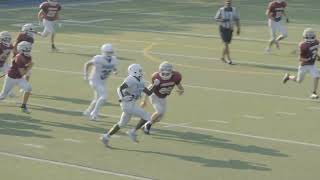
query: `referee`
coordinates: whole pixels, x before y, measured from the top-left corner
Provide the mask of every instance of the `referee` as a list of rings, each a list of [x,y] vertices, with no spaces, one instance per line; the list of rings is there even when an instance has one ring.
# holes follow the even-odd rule
[[[218,10],[216,15],[215,18],[216,20],[219,24],[219,30],[221,38],[224,44],[221,60],[224,62],[229,64],[233,64],[233,63],[230,57],[229,44],[231,43],[233,30],[233,29],[235,23],[237,27],[237,35],[240,35],[240,20],[239,15],[235,7],[232,7],[232,0],[225,0],[225,5]]]

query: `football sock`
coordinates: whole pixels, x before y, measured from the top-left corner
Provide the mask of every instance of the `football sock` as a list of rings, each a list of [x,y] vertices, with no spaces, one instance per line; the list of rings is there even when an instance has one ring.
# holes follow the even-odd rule
[[[120,128],[118,124],[117,124],[113,126],[112,129],[111,128],[107,134],[111,136],[112,135],[116,133],[120,130]]]
[[[140,120],[136,126],[135,130],[137,130],[141,128],[146,122],[147,124],[147,121],[143,119],[140,119]]]

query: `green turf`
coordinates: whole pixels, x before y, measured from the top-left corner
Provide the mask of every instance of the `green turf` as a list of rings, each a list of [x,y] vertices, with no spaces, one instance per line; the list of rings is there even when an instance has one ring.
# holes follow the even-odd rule
[[[318,31],[319,2],[311,0],[294,0],[288,1],[292,23],[288,25],[289,37],[281,46],[281,50],[275,50],[270,56],[263,53],[269,36],[265,21],[266,2],[253,0],[235,1],[240,11],[242,20],[242,34],[233,41],[231,51],[237,65],[227,66],[219,61],[221,46],[216,25],[213,18],[220,3],[216,1],[202,0],[195,1],[145,0],[133,0],[127,2],[105,3],[94,5],[65,6],[61,16],[64,20],[88,21],[102,19],[112,19],[107,21],[88,23],[63,23],[62,27],[57,29],[57,46],[63,51],[51,54],[48,40],[37,37],[33,50],[34,67],[31,82],[33,89],[33,94],[30,99],[32,115],[21,114],[16,106],[16,101],[20,101],[20,96],[0,103],[0,159],[1,179],[57,179],[61,180],[98,179],[130,179],[134,177],[120,177],[121,174],[131,175],[139,179],[146,178],[166,180],[209,179],[229,180],[316,179],[320,175],[318,169],[320,164],[319,101],[309,101],[312,80],[308,76],[301,85],[290,83],[283,85],[280,80],[285,72],[295,73],[298,62],[296,54],[291,54],[301,39],[302,30],[309,25]],[[139,63],[144,67],[146,81],[164,59],[174,63],[176,69],[182,73],[186,92],[182,97],[174,93],[168,98],[168,110],[162,124],[155,125],[151,136],[146,136],[139,133],[140,144],[133,144],[125,134],[127,129],[133,127],[137,121],[133,120],[110,142],[114,149],[105,149],[99,140],[100,135],[118,121],[121,111],[117,101],[116,89],[126,75],[127,66],[132,63]],[[99,47],[106,42],[112,42],[120,60],[119,75],[108,78],[107,87],[109,94],[108,102],[102,109],[103,115],[97,123],[89,121],[80,114],[88,106],[93,95],[89,86],[82,78],[83,64],[100,51]],[[20,28],[15,25],[27,22],[36,22],[37,9],[26,7],[28,9],[0,9],[0,30],[10,30],[15,36]],[[146,110],[153,112],[149,105]],[[115,172],[119,174],[113,175],[107,172]]]

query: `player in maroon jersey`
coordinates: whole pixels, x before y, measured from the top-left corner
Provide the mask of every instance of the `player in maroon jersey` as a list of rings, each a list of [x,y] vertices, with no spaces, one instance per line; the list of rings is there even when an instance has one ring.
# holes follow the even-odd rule
[[[38,22],[43,24],[44,28],[43,32],[39,34],[43,37],[47,37],[50,33],[51,35],[51,47],[53,51],[56,51],[57,49],[54,43],[55,38],[55,34],[54,27],[55,21],[59,19],[59,15],[58,14],[60,10],[61,12],[61,6],[58,2],[57,0],[48,0],[47,2],[43,2],[40,6],[40,10],[38,14],[38,20],[40,21]]]
[[[144,127],[144,133],[149,134],[152,124],[159,122],[164,115],[166,110],[166,97],[170,95],[175,86],[177,86],[179,95],[181,95],[184,93],[184,89],[181,83],[182,77],[180,73],[176,71],[173,70],[173,65],[165,61],[165,62],[161,63],[159,67],[159,72],[154,73],[152,76],[152,84],[157,78],[160,82],[160,84],[155,88],[153,93],[150,97],[150,102],[155,110],[156,111],[152,114],[151,121],[147,122]],[[146,96],[141,103],[141,105],[143,108],[146,104]]]
[[[289,23],[289,20],[285,11],[286,6],[287,8],[287,3],[283,0],[273,0],[273,1],[269,3],[266,13],[266,14],[268,17],[268,25],[270,29],[270,32],[271,38],[269,42],[267,49],[266,47],[266,52],[269,53],[271,52],[271,48],[273,44],[276,44],[276,46],[279,50],[279,41],[280,41],[287,37],[287,32],[286,28],[282,22],[282,17],[285,16],[286,16],[286,22]],[[280,31],[280,35],[277,37],[276,38],[276,33]]]
[[[314,80],[313,92],[312,93],[310,97],[313,99],[317,99],[319,97],[317,94],[318,84],[320,76],[319,72],[315,64],[315,60],[319,60],[318,49],[319,45],[319,41],[316,38],[316,33],[310,28],[306,28],[303,33],[304,41],[303,41],[299,44],[300,52],[300,65],[298,69],[298,74],[297,76],[293,76],[286,73],[283,79],[283,83],[285,83],[289,80],[291,80],[298,83],[301,83],[308,72],[310,73]]]
[[[34,43],[34,34],[37,32],[34,30],[34,26],[31,24],[25,24],[24,26],[23,24],[21,31],[18,35],[14,44],[14,51],[13,49],[14,56],[19,53],[17,51],[17,46],[20,42],[24,41],[28,42],[32,44]],[[26,80],[28,81],[30,80],[31,72],[30,70],[25,76]]]
[[[22,77],[29,71],[30,71],[33,65],[31,54],[32,44],[28,42],[24,41],[23,41],[18,44],[17,49],[18,53],[14,58],[12,62],[12,65],[9,70],[7,75],[6,75],[2,90],[0,94],[0,100],[2,100],[6,98],[14,87],[14,86],[18,85],[20,88],[24,90],[23,101],[21,107],[22,112],[26,113],[30,113],[27,107],[27,103],[31,92],[31,86],[26,80],[26,79]]]
[[[8,31],[2,31],[4,32],[0,32],[0,71],[2,74],[6,74],[10,66],[9,65],[7,61],[13,48],[13,46],[11,42],[12,37]]]

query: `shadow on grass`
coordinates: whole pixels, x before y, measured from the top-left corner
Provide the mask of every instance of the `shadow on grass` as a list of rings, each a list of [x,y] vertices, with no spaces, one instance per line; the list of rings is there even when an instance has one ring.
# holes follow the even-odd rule
[[[268,156],[283,157],[287,157],[289,156],[277,150],[269,148],[261,147],[254,145],[244,145],[233,143],[230,140],[217,138],[211,135],[204,134],[193,132],[185,132],[173,131],[165,129],[154,129],[154,133],[152,135],[153,138],[157,139],[173,141],[189,143],[192,144],[208,146],[214,148],[218,148],[241,152],[253,154],[259,154]]]
[[[188,161],[196,163],[198,163],[202,166],[209,167],[222,168],[226,168],[242,170],[247,170],[266,171],[271,171],[271,169],[269,168],[264,164],[250,162],[238,160],[219,160],[206,158],[199,156],[193,156],[178,154],[154,151],[140,150],[132,150],[116,148],[112,149],[116,150],[141,153],[146,154],[150,154],[155,155],[164,156],[181,159],[181,160]]]

